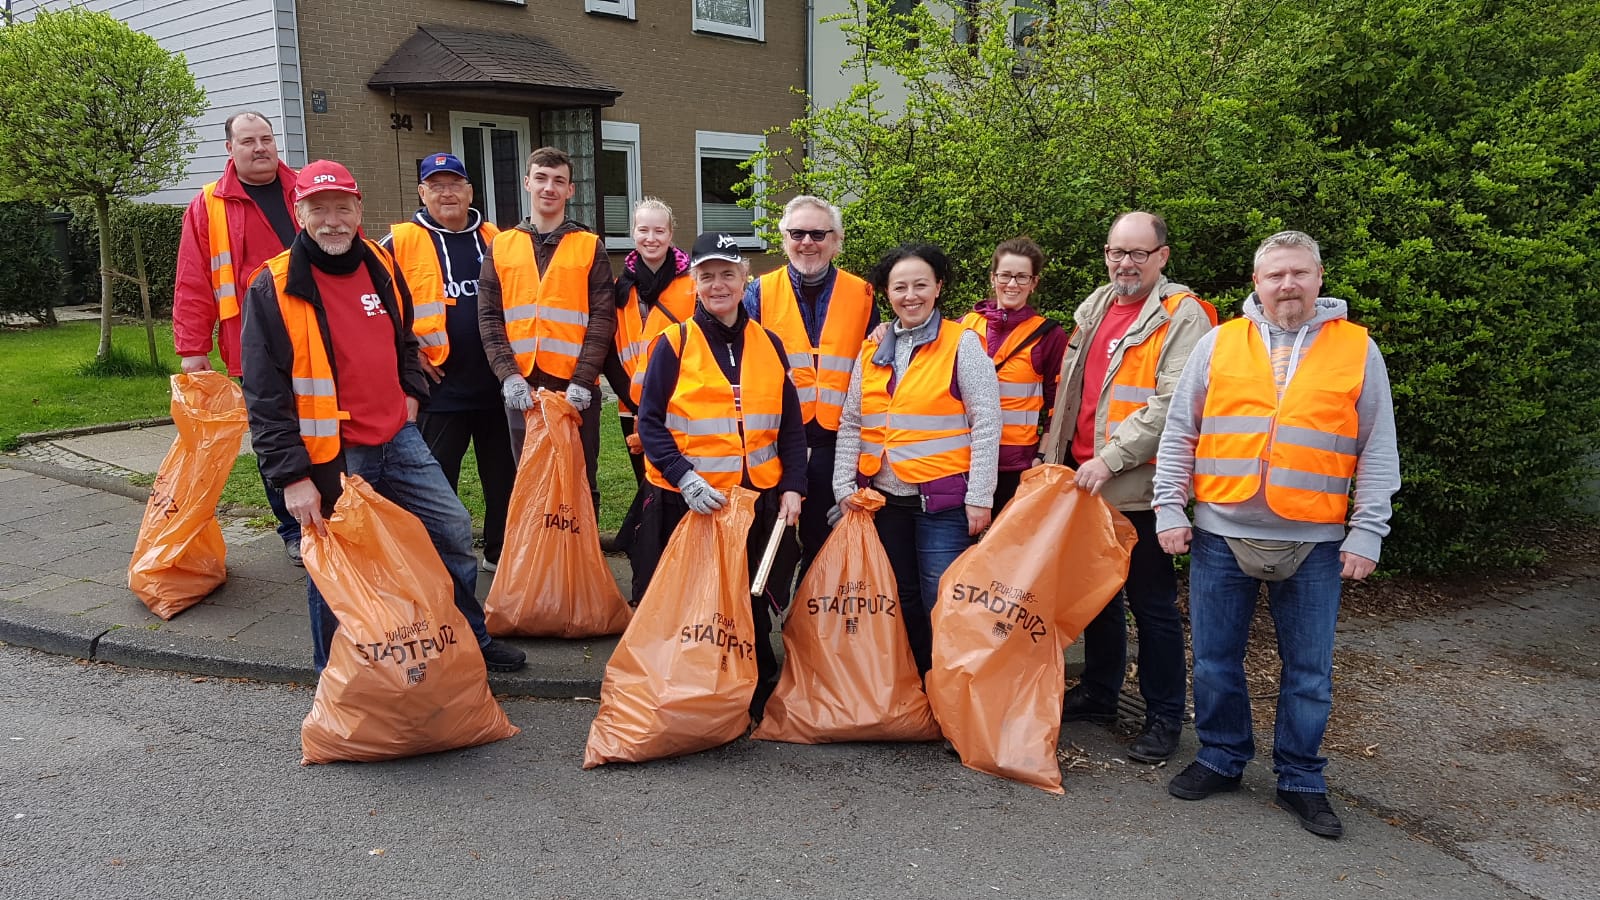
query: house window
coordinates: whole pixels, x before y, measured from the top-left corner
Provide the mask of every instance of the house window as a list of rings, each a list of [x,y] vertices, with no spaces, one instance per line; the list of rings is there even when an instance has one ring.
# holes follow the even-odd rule
[[[596,208],[595,146],[593,124],[597,111],[591,108],[548,109],[541,112],[540,131],[545,144],[565,151],[571,159],[573,194],[567,205],[567,216],[591,228],[597,227]]]
[[[635,19],[635,0],[585,0],[585,11],[591,13],[614,16],[629,19]]]
[[[602,146],[597,169],[599,187],[604,213],[606,246],[608,250],[627,250],[635,248],[631,234],[631,213],[634,205],[642,199],[639,126],[632,123],[602,121]]]
[[[698,31],[760,40],[764,40],[763,0],[693,0],[693,30]]]
[[[742,165],[764,146],[764,139],[759,135],[696,131],[696,185],[698,199],[698,232],[716,231],[729,233],[739,238],[741,247],[752,249],[765,249],[765,242],[758,237],[754,222],[761,211],[739,204],[752,198],[750,187],[740,185],[750,176]],[[754,174],[758,180],[765,176],[765,163],[757,162]]]
[[[513,227],[529,213],[528,199],[522,185],[527,156],[530,152],[529,119],[468,112],[450,112],[452,152],[462,159],[474,188],[473,206],[489,221],[503,228]]]

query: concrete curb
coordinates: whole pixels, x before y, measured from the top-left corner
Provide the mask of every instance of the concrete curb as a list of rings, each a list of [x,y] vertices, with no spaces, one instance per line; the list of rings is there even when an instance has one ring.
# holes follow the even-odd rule
[[[26,606],[19,603],[0,604],[0,641],[11,644],[81,659],[94,659],[95,643],[110,629],[105,623]]]
[[[33,443],[93,435],[118,431],[171,425],[175,421],[170,417],[163,417],[94,425],[19,434],[16,439],[19,444]]]
[[[13,455],[0,456],[0,467],[8,467],[79,486],[114,494],[141,502],[148,502],[150,488],[132,484],[121,478],[84,470],[74,469],[56,464]]]

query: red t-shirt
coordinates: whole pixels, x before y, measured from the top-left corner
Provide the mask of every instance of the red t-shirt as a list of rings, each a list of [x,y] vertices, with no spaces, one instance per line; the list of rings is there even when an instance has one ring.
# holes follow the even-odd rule
[[[1081,463],[1094,457],[1096,414],[1111,359],[1121,341],[1136,320],[1143,307],[1143,302],[1122,304],[1113,300],[1084,353],[1083,391],[1071,451],[1075,459]]]
[[[364,264],[349,275],[333,275],[312,267],[332,338],[337,397],[341,409],[351,416],[340,424],[342,441],[359,446],[379,446],[391,440],[406,423],[405,395],[399,381],[394,326],[375,288]]]

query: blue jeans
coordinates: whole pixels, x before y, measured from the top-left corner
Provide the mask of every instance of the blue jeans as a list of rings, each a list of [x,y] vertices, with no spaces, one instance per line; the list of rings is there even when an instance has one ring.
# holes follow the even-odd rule
[[[258,470],[269,506],[278,522],[276,529],[278,536],[287,544],[300,540],[301,536],[301,528],[299,522],[288,511],[282,489],[274,487],[267,479],[263,469],[261,458],[257,455]]]
[[[1186,699],[1186,666],[1182,618],[1177,606],[1177,581],[1172,558],[1161,549],[1155,530],[1155,512],[1148,510],[1123,512],[1136,528],[1138,540],[1132,551],[1126,586],[1083,631],[1085,666],[1080,683],[1095,703],[1114,709],[1126,672],[1126,610],[1131,608],[1138,631],[1138,667],[1140,691],[1145,703],[1147,721],[1163,720],[1175,724],[1181,723]]]
[[[381,495],[420,518],[452,579],[455,603],[471,627],[481,647],[489,642],[482,608],[476,597],[477,559],[472,549],[472,521],[413,422],[406,424],[388,443],[377,446],[344,446],[345,472],[363,477]],[[314,648],[314,664],[318,672],[325,667],[338,623],[313,579],[307,577],[308,604]]]
[[[887,504],[875,514],[876,529],[894,572],[903,620],[919,673],[925,674],[931,667],[931,612],[939,596],[939,581],[950,564],[977,540],[969,535],[965,507],[960,506],[937,513],[926,513],[915,507]]]
[[[1331,709],[1333,646],[1341,593],[1339,541],[1318,543],[1296,573],[1285,581],[1266,583],[1281,666],[1273,751],[1274,769],[1280,790],[1303,792],[1326,792],[1320,747]],[[1251,713],[1243,664],[1250,626],[1262,582],[1243,574],[1223,537],[1195,529],[1191,543],[1190,614],[1194,660],[1195,728],[1202,746],[1196,761],[1225,776],[1239,776],[1254,753]]]

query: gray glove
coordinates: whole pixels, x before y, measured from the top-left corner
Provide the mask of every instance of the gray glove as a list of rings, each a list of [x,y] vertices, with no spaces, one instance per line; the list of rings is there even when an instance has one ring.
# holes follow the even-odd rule
[[[830,528],[835,527],[842,518],[843,512],[841,505],[836,504],[829,509],[827,516],[827,523]]]
[[[508,409],[523,411],[533,408],[533,399],[529,384],[524,377],[519,374],[515,374],[506,378],[502,384],[502,394],[505,404]]]
[[[591,403],[592,395],[591,391],[587,388],[577,384],[569,384],[565,394],[567,400],[576,409],[580,411],[586,410]]]
[[[727,501],[725,496],[714,488],[699,474],[691,471],[679,481],[678,487],[686,503],[694,513],[710,514],[723,507]]]

